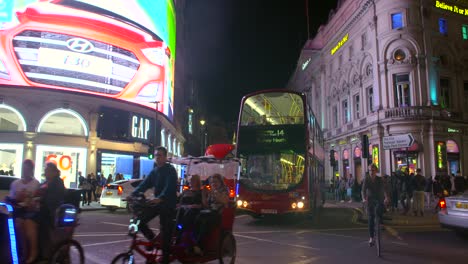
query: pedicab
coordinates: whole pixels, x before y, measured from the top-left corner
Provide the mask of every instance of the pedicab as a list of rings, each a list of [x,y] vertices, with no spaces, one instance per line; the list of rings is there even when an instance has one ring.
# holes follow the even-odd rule
[[[198,255],[190,250],[195,244],[192,228],[182,228],[181,224],[176,222],[177,217],[174,220],[174,231],[172,235],[171,250],[171,261],[178,261],[182,263],[204,263],[210,261],[217,260],[221,263],[235,263],[236,255],[236,242],[233,232],[233,225],[235,217],[237,187],[240,167],[238,160],[234,159],[221,160],[217,159],[213,156],[204,156],[202,157],[197,157],[175,158],[171,159],[171,163],[181,165],[185,167],[185,174],[181,178],[181,190],[185,185],[186,179],[195,174],[200,175],[202,182],[207,180],[210,176],[217,173],[223,175],[226,186],[229,188],[229,202],[227,208],[224,208],[221,215],[221,224],[212,227],[210,232],[201,242],[204,250],[202,255]],[[132,237],[132,241],[127,252],[121,253],[114,258],[111,263],[135,263],[139,258],[143,257],[147,263],[156,263],[162,259],[162,237],[159,233],[152,242],[138,235],[139,216],[145,206],[149,206],[145,197],[140,196],[131,200],[130,209],[133,215],[130,222],[128,235]],[[177,215],[181,211],[178,208]]]
[[[78,223],[78,210],[73,204],[65,203],[58,208],[55,214],[55,224],[51,233],[50,244],[50,251],[42,252],[42,259],[38,259],[35,263],[62,264],[84,264],[84,252],[82,247],[79,242],[73,239],[74,230]],[[10,264],[17,264],[26,262],[21,254],[20,244],[18,240],[17,228],[15,226],[15,210],[21,209],[21,205],[17,204],[12,198],[0,203],[0,255],[1,263]]]

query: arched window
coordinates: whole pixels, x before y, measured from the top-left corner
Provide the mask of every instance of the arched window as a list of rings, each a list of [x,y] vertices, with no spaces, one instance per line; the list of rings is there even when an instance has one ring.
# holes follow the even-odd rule
[[[26,123],[22,115],[15,109],[14,108],[4,104],[0,104],[0,131],[26,131]]]
[[[44,133],[50,133],[71,135],[82,136],[88,136],[88,128],[86,123],[84,119],[81,115],[74,111],[69,109],[56,109],[47,113],[41,120],[38,125],[37,132]]]
[[[166,147],[166,143],[165,145],[166,140],[165,135],[165,129],[161,129],[161,146]]]
[[[170,134],[168,134],[167,147],[168,153],[171,153],[172,151],[172,135]]]

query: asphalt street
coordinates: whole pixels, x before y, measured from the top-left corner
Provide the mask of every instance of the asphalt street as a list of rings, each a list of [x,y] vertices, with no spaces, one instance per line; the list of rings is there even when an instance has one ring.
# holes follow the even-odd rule
[[[430,222],[418,225],[387,225],[383,238],[383,257],[379,259],[376,255],[375,248],[370,248],[368,244],[368,233],[366,225],[355,220],[353,210],[345,208],[325,208],[318,214],[302,217],[269,218],[257,220],[247,215],[238,215],[235,222],[234,233],[237,243],[237,256],[236,263],[289,263],[296,264],[319,263],[452,263],[468,263],[468,240],[459,237],[449,230],[441,229],[436,222]],[[110,263],[113,257],[126,250],[131,240],[126,234],[130,216],[124,210],[111,213],[105,210],[83,211],[80,217],[80,224],[74,237],[84,246],[87,263],[92,264]],[[157,233],[158,223],[156,219],[151,225]]]

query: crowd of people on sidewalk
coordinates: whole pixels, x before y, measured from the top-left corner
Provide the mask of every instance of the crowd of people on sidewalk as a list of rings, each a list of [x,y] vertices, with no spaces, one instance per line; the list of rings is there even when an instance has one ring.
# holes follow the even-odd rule
[[[437,175],[434,177],[422,175],[421,169],[416,169],[415,174],[407,169],[404,171],[400,170],[392,173],[391,175],[386,175],[382,176],[387,190],[390,195],[390,199],[388,209],[393,212],[399,212],[404,215],[412,212],[414,216],[424,216],[424,209],[431,209],[436,212],[438,208],[438,200],[440,198],[461,193],[468,189],[468,176],[463,177],[460,173],[450,175]],[[361,193],[362,187],[362,182],[350,174],[348,177],[332,177],[327,193],[333,194],[335,202],[362,202],[362,197]]]
[[[104,185],[114,182],[112,174],[109,174],[107,178],[98,174],[97,177],[94,173],[90,173],[85,177],[83,176],[81,170],[78,174],[78,188],[81,189],[81,200],[82,206],[86,205],[90,205],[92,201],[98,202],[102,192]],[[124,178],[123,174],[117,173],[115,177],[115,181],[123,180]]]

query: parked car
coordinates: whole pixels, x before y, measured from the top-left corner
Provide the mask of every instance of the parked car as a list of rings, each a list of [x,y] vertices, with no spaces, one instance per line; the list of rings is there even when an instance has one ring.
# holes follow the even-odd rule
[[[100,202],[101,206],[107,207],[110,211],[114,211],[119,208],[128,208],[126,199],[143,180],[144,179],[132,179],[128,180],[121,180],[105,185],[101,194]],[[153,195],[153,189],[150,189],[145,192],[145,196],[149,198]]]
[[[441,209],[438,214],[439,221],[441,226],[447,228],[455,230],[459,234],[467,236],[468,232],[468,191],[465,191],[464,193],[452,196],[446,197],[440,200],[439,203]]]
[[[4,198],[9,195],[10,186],[12,182],[20,178],[16,177],[8,176],[0,176],[0,201],[4,201]]]

